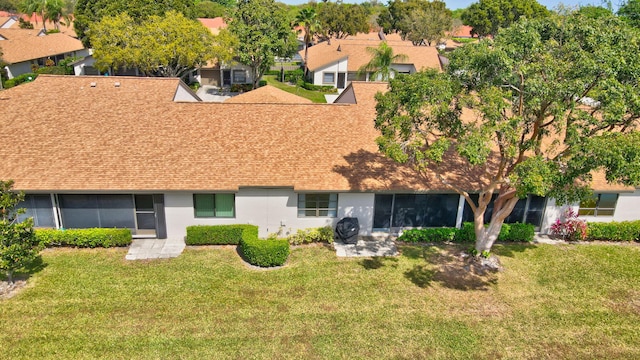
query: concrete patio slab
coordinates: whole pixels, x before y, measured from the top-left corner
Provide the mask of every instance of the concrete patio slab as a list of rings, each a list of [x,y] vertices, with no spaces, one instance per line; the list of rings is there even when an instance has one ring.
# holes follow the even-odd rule
[[[359,238],[356,244],[347,244],[338,241],[334,242],[334,247],[336,250],[336,255],[339,257],[371,257],[394,256],[398,256],[398,251],[394,241],[392,238],[376,238],[368,237],[366,238]]]
[[[184,240],[180,239],[134,239],[125,258],[127,260],[139,260],[165,258],[171,258],[179,256],[185,248]]]

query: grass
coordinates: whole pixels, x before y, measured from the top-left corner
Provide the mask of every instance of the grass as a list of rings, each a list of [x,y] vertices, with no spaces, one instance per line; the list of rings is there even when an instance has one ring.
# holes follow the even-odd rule
[[[607,245],[507,245],[495,247],[506,270],[494,276],[453,276],[446,268],[461,248],[447,247],[401,246],[402,255],[396,258],[336,258],[334,251],[318,246],[294,248],[285,267],[275,270],[253,270],[242,264],[234,248],[189,248],[178,259],[126,262],[125,249],[47,250],[43,255],[45,267],[30,278],[29,285],[13,298],[0,301],[0,358],[15,359],[162,359],[166,358],[265,359],[344,359],[394,358],[403,359],[588,358],[631,359],[640,357],[640,247]]]
[[[264,75],[262,80],[266,80],[268,84],[275,87],[288,92],[308,99],[315,103],[326,103],[326,100],[324,96],[325,93],[314,91],[308,90],[298,86],[289,85],[278,81],[274,75]]]

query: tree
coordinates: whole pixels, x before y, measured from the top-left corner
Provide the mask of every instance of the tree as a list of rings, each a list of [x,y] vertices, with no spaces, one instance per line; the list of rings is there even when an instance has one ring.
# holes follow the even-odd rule
[[[216,2],[208,1],[201,1],[196,4],[196,16],[199,18],[212,18],[225,16],[228,10],[228,8],[221,4]]]
[[[494,36],[500,28],[505,28],[516,22],[521,17],[525,17],[529,19],[534,19],[548,17],[550,14],[546,8],[535,0],[480,0],[479,2],[471,4],[462,15],[462,20],[464,24],[472,27],[472,34],[482,37],[487,36]]]
[[[640,0],[629,0],[620,7],[617,14],[621,17],[631,25],[637,28],[640,28]]]
[[[598,18],[603,17],[609,17],[613,15],[611,9],[600,6],[586,5],[587,6],[582,6],[576,11],[580,14],[586,17]]]
[[[13,0],[0,0],[0,10],[6,11],[12,13],[18,10],[18,6],[17,1]]]
[[[13,282],[13,276],[14,272],[27,266],[37,259],[41,246],[35,235],[33,228],[33,219],[29,218],[22,222],[18,222],[17,218],[18,214],[23,213],[25,209],[18,209],[17,207],[24,199],[24,194],[12,191],[13,185],[13,181],[0,181],[0,269],[5,272],[9,282]]]
[[[407,56],[404,54],[393,54],[393,48],[388,45],[384,40],[377,48],[367,47],[367,52],[372,55],[371,60],[360,68],[358,72],[364,74],[370,72],[374,80],[389,81],[393,76],[395,72],[391,65],[398,62],[406,60]]]
[[[403,38],[411,41],[415,45],[422,45],[425,41],[430,47],[432,43],[437,43],[444,37],[446,32],[451,31],[452,27],[452,22],[451,11],[446,8],[446,4],[441,1],[434,1],[430,2],[421,0],[415,2],[418,4],[416,9],[404,15],[397,25],[397,30],[399,30]]]
[[[431,44],[439,41],[445,37],[445,33],[452,30],[452,14],[450,10],[446,8],[446,4],[442,1],[412,0],[407,1],[399,0],[395,0],[389,4],[388,10],[380,13],[378,18],[378,22],[386,33],[395,32],[399,32],[403,38],[412,41],[414,45]]]
[[[318,16],[321,26],[321,32],[324,38],[332,38],[343,39],[350,35],[354,35],[358,33],[368,33],[370,28],[367,11],[363,6],[355,4],[351,4],[327,2],[328,3],[319,4],[318,9]]]
[[[218,55],[213,53],[214,37],[202,24],[197,21],[189,19],[175,11],[169,11],[163,18],[154,14],[138,25],[129,15],[124,13],[114,17],[106,17],[90,28],[92,36],[91,41],[94,46],[94,57],[96,61],[96,67],[103,71],[112,68],[137,68],[148,76],[181,77],[193,69]]]
[[[89,29],[91,25],[99,22],[103,17],[110,16],[115,16],[126,12],[137,24],[152,15],[163,16],[167,12],[173,10],[182,14],[189,19],[196,19],[195,4],[193,0],[77,0],[75,10],[74,28],[78,37],[86,47],[91,47]]]
[[[640,63],[635,59],[639,41],[638,34],[616,17],[593,19],[572,13],[567,18],[559,17],[534,20],[524,19],[497,34],[494,41],[488,39],[459,48],[450,54],[450,64],[446,73],[426,71],[391,81],[389,93],[377,95],[377,115],[374,126],[382,132],[377,141],[381,151],[396,161],[412,164],[420,174],[430,176],[464,197],[473,211],[477,253],[489,251],[497,237],[505,218],[510,214],[518,200],[530,194],[553,197],[560,203],[577,201],[589,194],[588,187],[593,171],[603,172],[609,182],[640,186]],[[484,215],[493,200],[494,208],[488,227],[484,227]],[[479,192],[477,201],[471,196],[471,192]]]
[[[295,20],[298,25],[303,27],[304,31],[304,43],[305,48],[304,59],[304,64],[305,68],[304,73],[306,79],[308,72],[308,46],[312,43],[314,35],[320,28],[320,23],[318,19],[314,8],[308,7],[300,10]]]
[[[297,49],[296,37],[290,26],[291,21],[286,17],[286,9],[272,0],[240,0],[229,24],[229,30],[238,40],[238,45],[235,51],[240,62],[250,67],[254,88],[256,88],[261,77],[275,62],[275,57],[291,57]]]

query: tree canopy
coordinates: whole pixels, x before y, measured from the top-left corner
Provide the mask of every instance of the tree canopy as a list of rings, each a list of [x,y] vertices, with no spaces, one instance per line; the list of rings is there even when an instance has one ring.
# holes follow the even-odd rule
[[[94,57],[96,61],[96,67],[104,71],[110,68],[137,68],[148,76],[160,76],[181,77],[196,67],[215,57],[225,57],[230,55],[221,53],[218,47],[218,53],[214,53],[214,44],[216,40],[209,30],[197,21],[189,19],[174,11],[170,11],[164,16],[153,15],[139,23],[125,13],[112,17],[106,17],[91,27],[91,41],[94,47]],[[227,45],[222,47],[228,49]]]
[[[638,186],[640,181],[640,63],[635,59],[640,40],[637,32],[615,17],[591,18],[574,13],[568,16],[539,19],[523,19],[509,28],[503,29],[494,38],[467,45],[452,52],[447,72],[426,71],[391,81],[389,93],[378,95],[376,126],[381,132],[378,142],[381,151],[396,161],[410,163],[420,172],[434,173],[441,182],[463,196],[474,212],[477,253],[490,250],[503,222],[512,211],[518,199],[530,194],[554,197],[558,202],[576,201],[588,195],[592,172],[601,170],[608,181]],[[485,211],[496,193],[490,225],[483,227]],[[462,160],[464,171],[456,172],[446,165]],[[461,183],[477,184],[475,189],[461,187]],[[471,191],[480,193],[476,202],[470,195]]]
[[[24,212],[24,209],[19,209],[18,206],[24,199],[24,194],[12,190],[13,186],[13,181],[0,181],[0,269],[5,272],[9,281],[12,282],[14,272],[29,265],[36,259],[41,248],[41,245],[37,239],[33,230],[33,219],[29,218],[24,221],[19,222],[17,218],[19,214]]]
[[[354,35],[358,33],[368,33],[370,29],[368,14],[366,8],[360,5],[341,3],[327,2],[318,5],[318,19],[320,23],[321,32],[324,38],[336,38],[340,39],[345,38],[350,35]]]
[[[462,20],[464,24],[472,27],[472,34],[482,37],[487,36],[492,36],[497,34],[498,29],[508,27],[515,22],[521,17],[525,17],[529,19],[534,19],[547,17],[551,14],[546,8],[535,0],[479,0],[479,2],[471,4],[462,15]]]
[[[640,28],[640,0],[628,0],[627,2],[620,6],[619,11],[616,13],[631,25],[637,28]]]
[[[237,8],[230,21],[228,30],[239,40],[235,52],[239,61],[251,68],[254,89],[261,77],[275,61],[275,56],[284,57],[291,57],[297,49],[297,42],[296,37],[290,26],[290,20],[287,16],[286,8],[272,0],[240,0],[237,4]]]
[[[122,13],[126,13],[133,20],[138,23],[152,15],[163,16],[167,12],[173,10],[181,14],[190,19],[195,19],[196,15],[195,4],[193,0],[77,0],[74,14],[75,18],[74,23],[74,28],[78,37],[82,41],[85,46],[90,47],[90,37],[88,32],[91,25],[98,22],[105,16],[116,16]]]
[[[359,69],[359,73],[363,74],[371,71],[371,75],[374,81],[380,80],[383,81],[388,81],[394,76],[395,72],[391,66],[394,63],[406,60],[407,56],[404,54],[394,54],[393,48],[384,41],[376,48],[368,47],[366,50],[372,57],[370,61]]]
[[[386,33],[395,31],[400,33],[404,39],[408,39],[416,45],[420,45],[426,43],[430,45],[445,37],[445,33],[451,30],[452,26],[452,14],[443,1],[411,0],[407,1],[399,0],[395,0],[389,4],[389,6],[386,11],[381,12],[378,18],[378,23]]]

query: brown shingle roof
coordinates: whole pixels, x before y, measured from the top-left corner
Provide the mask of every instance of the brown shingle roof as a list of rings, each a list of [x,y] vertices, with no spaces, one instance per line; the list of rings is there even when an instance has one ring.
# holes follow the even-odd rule
[[[8,40],[0,40],[0,46],[4,54],[3,58],[6,62],[11,64],[70,52],[82,50],[84,48],[81,41],[61,33],[56,33],[43,36],[38,36],[40,30],[32,29],[0,29],[0,35]]]
[[[298,96],[277,88],[270,85],[266,85],[257,89],[232,97],[226,100],[225,103],[258,103],[291,104],[299,104],[312,103],[311,100]]]
[[[347,39],[338,40],[333,38],[330,43],[324,42],[308,48],[308,67],[312,71],[338,61],[343,58],[348,57],[348,71],[358,71],[360,67],[369,62],[372,56],[367,50],[368,47],[374,48],[378,47],[381,42],[380,40],[364,40],[357,38],[353,40]],[[393,48],[394,54],[403,54],[407,56],[406,60],[399,62],[402,64],[413,64],[418,71],[424,68],[430,68],[441,69],[436,47],[422,46],[414,46],[411,42],[405,41],[392,41],[390,40],[386,43]],[[304,57],[304,49],[298,53]]]
[[[297,190],[336,191],[434,191],[451,192],[430,173],[418,175],[410,168],[397,164],[379,154],[375,140],[379,133],[373,127],[375,112],[373,94],[386,90],[387,84],[351,82],[358,104],[265,104],[185,103],[171,101],[180,83],[178,79],[114,77],[66,77],[41,75],[35,81],[0,92],[3,111],[0,115],[0,179],[13,179],[17,189],[29,191],[109,191],[234,190],[240,187],[292,187]],[[476,180],[469,174],[469,165],[451,158],[445,165],[449,179],[471,190],[479,188]]]

